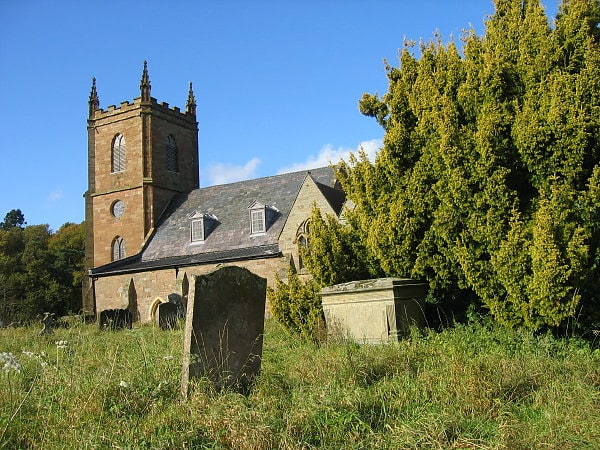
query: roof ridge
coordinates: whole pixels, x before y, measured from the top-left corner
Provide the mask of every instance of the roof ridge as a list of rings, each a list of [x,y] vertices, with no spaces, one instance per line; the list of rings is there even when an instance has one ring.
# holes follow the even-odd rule
[[[216,184],[208,186],[200,187],[193,190],[195,191],[199,189],[205,189],[215,187],[229,186],[231,185],[255,182],[272,178],[291,176],[293,175],[311,173],[311,171],[321,170],[328,169],[332,170],[328,165],[320,167],[289,172],[282,173],[273,175],[268,175],[256,178],[252,178],[245,180],[241,180],[233,182]]]

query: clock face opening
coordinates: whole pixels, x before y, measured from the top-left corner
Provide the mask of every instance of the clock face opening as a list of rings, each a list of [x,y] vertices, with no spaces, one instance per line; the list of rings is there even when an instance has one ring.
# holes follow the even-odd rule
[[[122,217],[125,207],[125,203],[121,200],[117,200],[117,201],[113,203],[111,210],[113,216],[118,219]]]

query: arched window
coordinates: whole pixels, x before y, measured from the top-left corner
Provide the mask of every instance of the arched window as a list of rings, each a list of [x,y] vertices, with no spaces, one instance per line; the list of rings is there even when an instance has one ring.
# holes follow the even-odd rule
[[[311,219],[309,218],[302,222],[298,228],[296,234],[296,242],[299,247],[307,247],[309,244],[310,225]]]
[[[172,135],[168,135],[166,143],[166,169],[171,172],[178,172],[178,151],[176,143],[174,138]]]
[[[112,260],[115,261],[125,258],[126,255],[125,250],[125,243],[122,237],[118,236],[114,239],[112,246]]]
[[[306,237],[303,235],[302,235],[298,237],[298,245],[301,247],[306,247],[308,246],[308,242]]]
[[[112,160],[111,171],[112,173],[121,172],[126,169],[126,144],[124,136],[121,134],[117,134],[113,140],[112,153]]]
[[[298,246],[298,269],[304,269],[304,264],[302,258],[302,249],[309,247],[309,243],[310,223],[311,219],[309,218],[302,222],[298,228],[296,234],[296,239],[295,241]]]

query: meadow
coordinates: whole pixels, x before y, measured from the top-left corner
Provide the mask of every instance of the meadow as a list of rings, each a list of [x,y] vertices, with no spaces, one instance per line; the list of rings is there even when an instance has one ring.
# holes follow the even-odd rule
[[[479,322],[435,331],[415,331],[400,343],[364,346],[338,339],[319,345],[302,341],[285,331],[275,321],[266,321],[262,370],[248,396],[231,391],[216,392],[205,379],[194,380],[188,402],[179,399],[183,331],[164,331],[152,326],[140,326],[121,332],[99,331],[96,325],[79,323],[48,336],[38,336],[40,326],[0,329],[0,449],[306,449],[600,449],[600,351],[596,342],[522,333]]]

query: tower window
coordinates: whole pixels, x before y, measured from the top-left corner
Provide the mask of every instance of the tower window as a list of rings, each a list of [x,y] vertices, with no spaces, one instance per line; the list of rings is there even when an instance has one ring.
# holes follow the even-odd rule
[[[112,152],[112,160],[111,171],[112,173],[121,172],[126,169],[126,142],[124,137],[121,133],[115,136],[113,141]]]
[[[126,254],[125,253],[125,243],[122,237],[117,236],[114,240],[112,246],[112,260],[115,261],[125,258]]]
[[[171,172],[179,172],[178,161],[178,151],[176,143],[174,138],[172,135],[168,135],[166,143],[166,169]]]

